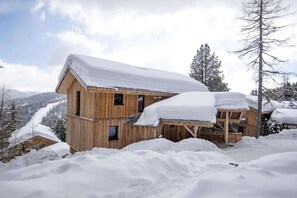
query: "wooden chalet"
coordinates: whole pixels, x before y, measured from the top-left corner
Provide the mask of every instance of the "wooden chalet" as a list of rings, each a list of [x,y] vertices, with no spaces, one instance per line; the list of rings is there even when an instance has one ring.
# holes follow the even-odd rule
[[[28,124],[21,128],[13,132],[12,136],[10,138],[10,144],[8,148],[10,158],[21,155],[24,153],[28,153],[31,149],[35,149],[38,150],[48,146],[50,146],[59,142],[61,142],[61,140],[53,133],[49,127],[43,125],[38,123],[33,125]]]
[[[133,124],[138,118],[143,111],[145,107],[183,92],[194,91],[199,91],[208,92],[208,88],[201,83],[187,76],[175,73],[139,67],[102,59],[79,55],[70,55],[67,59],[61,73],[57,87],[56,92],[62,94],[67,94],[67,142],[71,147],[72,151],[81,151],[91,149],[95,147],[121,148],[127,145],[138,141],[156,138],[161,134],[171,133],[172,121],[163,120],[163,124],[156,127],[142,126]],[[206,127],[213,125],[210,123],[204,123],[196,122],[186,123],[184,120],[179,122],[174,122],[174,127],[187,125],[197,127]],[[192,134],[183,130],[180,135],[179,139],[188,137]]]

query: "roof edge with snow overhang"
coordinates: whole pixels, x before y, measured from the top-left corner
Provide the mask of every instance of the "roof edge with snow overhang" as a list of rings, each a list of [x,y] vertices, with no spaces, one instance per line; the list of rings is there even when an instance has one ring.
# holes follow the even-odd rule
[[[77,55],[73,54],[68,56],[60,75],[58,83],[56,88],[56,92],[61,93],[66,93],[68,88],[71,84],[72,80],[77,79],[82,86],[87,90],[90,88],[117,89],[126,90],[134,90],[159,92],[170,93],[178,93],[192,91],[208,91],[208,88],[200,82],[193,79],[185,75],[172,72],[133,66],[118,62],[82,55]],[[65,82],[66,78],[70,78],[69,83]],[[68,84],[63,87],[63,83]]]

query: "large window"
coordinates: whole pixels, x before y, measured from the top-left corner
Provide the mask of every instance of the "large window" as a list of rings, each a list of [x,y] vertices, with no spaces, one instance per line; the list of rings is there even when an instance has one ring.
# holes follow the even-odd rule
[[[112,140],[118,140],[118,126],[109,126],[109,138],[107,139]]]
[[[138,95],[138,112],[143,112],[144,108],[144,95]]]
[[[123,94],[114,94],[114,105],[123,105]]]
[[[82,92],[78,91],[76,93],[76,111],[75,115],[80,116],[80,108],[81,104],[80,106],[81,100],[81,93]]]

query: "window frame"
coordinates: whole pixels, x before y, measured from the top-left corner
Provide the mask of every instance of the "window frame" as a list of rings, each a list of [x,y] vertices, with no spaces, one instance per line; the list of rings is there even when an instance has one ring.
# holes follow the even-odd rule
[[[145,105],[145,95],[138,95],[138,113],[142,113],[144,111]],[[142,97],[142,99],[141,103],[140,103],[139,98]],[[142,108],[140,108],[140,104],[142,105]]]
[[[81,110],[81,91],[76,91],[76,110],[75,114],[76,116],[80,116]]]
[[[123,94],[115,93],[114,96],[114,104],[115,106],[124,105],[123,99],[124,101],[124,95]],[[119,104],[118,101],[117,103],[116,96],[120,96],[121,100]]]
[[[119,140],[118,134],[119,136],[118,129],[120,127],[116,126],[109,126],[108,129],[108,141],[117,140]],[[110,137],[111,128],[115,127],[113,128],[115,128],[115,135],[111,136]]]

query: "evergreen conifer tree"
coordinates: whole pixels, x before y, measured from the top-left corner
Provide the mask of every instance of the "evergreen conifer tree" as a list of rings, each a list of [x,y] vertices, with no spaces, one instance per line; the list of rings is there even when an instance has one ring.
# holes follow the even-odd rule
[[[194,57],[190,67],[190,72],[189,76],[201,82],[206,85],[209,89],[211,91],[229,91],[228,84],[224,82],[223,83],[224,77],[223,73],[222,75],[221,66],[221,62],[215,54],[216,53],[211,53],[210,46],[206,43],[207,44],[201,45],[200,49],[199,49]]]

